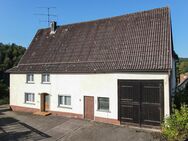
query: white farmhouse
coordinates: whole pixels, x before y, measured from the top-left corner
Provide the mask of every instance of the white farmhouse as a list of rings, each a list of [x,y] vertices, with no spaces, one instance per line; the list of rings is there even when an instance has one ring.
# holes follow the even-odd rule
[[[51,28],[42,29],[38,30],[29,47],[17,66],[9,70],[10,76],[10,105],[13,110],[33,112],[40,111],[48,111],[55,115],[60,115],[93,120],[115,124],[132,124],[138,126],[159,126],[165,116],[170,115],[170,97],[176,85],[175,74],[175,53],[173,49],[171,22],[169,8],[160,8],[147,11],[109,18],[86,22],[57,26],[53,21]]]

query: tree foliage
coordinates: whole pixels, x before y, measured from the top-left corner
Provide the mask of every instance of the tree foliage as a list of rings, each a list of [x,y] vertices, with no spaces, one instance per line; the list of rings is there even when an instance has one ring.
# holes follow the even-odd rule
[[[174,106],[178,109],[180,109],[181,105],[186,104],[184,105],[188,105],[188,82],[185,88],[186,89],[178,90],[177,88],[177,91],[174,97]]]
[[[13,67],[17,65],[20,59],[24,53],[26,49],[24,47],[20,46],[17,45],[13,43],[14,44],[6,44],[0,43],[0,98],[5,97],[8,95],[9,78],[9,75],[6,73],[4,72],[8,69]]]
[[[187,72],[188,72],[188,58],[180,58],[179,63],[179,70],[180,74],[184,73],[183,74]]]
[[[16,65],[17,65],[17,64],[22,56],[26,49],[21,46],[19,46],[15,44],[14,43],[10,45],[11,44],[5,44],[7,45],[0,43],[0,69],[1,73],[3,70],[3,72],[8,69]]]

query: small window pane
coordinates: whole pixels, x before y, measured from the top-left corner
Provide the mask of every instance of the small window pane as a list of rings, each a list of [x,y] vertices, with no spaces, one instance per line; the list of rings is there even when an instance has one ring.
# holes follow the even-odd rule
[[[98,110],[109,110],[109,98],[102,97],[98,97]]]
[[[50,77],[48,73],[47,76],[47,82],[50,82]]]
[[[62,104],[63,106],[63,97],[61,96],[59,96],[59,104]]]
[[[71,105],[71,97],[69,96],[65,96],[65,105]]]

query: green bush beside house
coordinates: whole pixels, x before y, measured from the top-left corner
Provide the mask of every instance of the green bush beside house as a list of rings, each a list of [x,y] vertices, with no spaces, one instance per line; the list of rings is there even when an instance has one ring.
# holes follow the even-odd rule
[[[181,109],[174,109],[173,114],[171,114],[171,116],[165,119],[164,123],[162,125],[162,134],[168,139],[166,140],[173,141],[183,141],[187,139],[188,139],[188,107],[187,105],[183,105],[179,108]]]
[[[179,89],[176,93],[176,94],[174,98],[174,106],[172,114],[167,118],[165,119],[163,124],[162,125],[162,133],[166,138],[167,140],[172,141],[183,141],[187,139],[188,141],[188,92],[188,83],[185,89],[184,89],[180,91]]]

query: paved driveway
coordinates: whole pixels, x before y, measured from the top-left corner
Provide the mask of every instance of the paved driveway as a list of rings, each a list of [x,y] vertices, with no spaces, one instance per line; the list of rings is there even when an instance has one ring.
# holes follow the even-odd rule
[[[38,140],[45,141],[160,141],[160,134],[153,132],[147,132],[142,130],[106,124],[89,121],[69,118],[56,116],[46,116],[48,117],[39,116],[27,113],[17,112],[13,112],[8,109],[8,106],[4,105],[5,106],[0,106],[0,141],[33,141],[31,140],[38,141]]]

